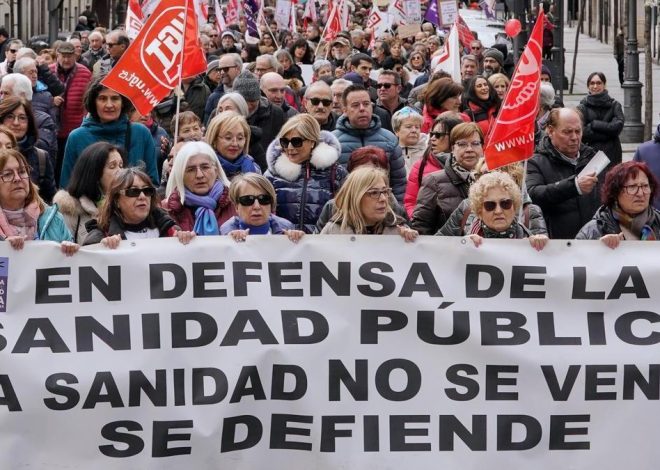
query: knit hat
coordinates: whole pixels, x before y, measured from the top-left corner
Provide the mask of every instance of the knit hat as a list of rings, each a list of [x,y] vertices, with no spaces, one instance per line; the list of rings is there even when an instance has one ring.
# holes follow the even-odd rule
[[[542,65],[541,70],[541,75],[543,75],[543,74],[547,75],[551,78],[552,78],[552,74],[550,70],[546,65]]]
[[[219,59],[217,59],[209,62],[208,64],[206,73],[208,74],[215,69],[219,67]]]
[[[221,39],[225,37],[229,37],[236,41],[236,38],[232,31],[228,30],[225,30],[221,35]]]
[[[259,84],[259,79],[252,73],[248,71],[244,71],[237,76],[234,80],[232,90],[242,95],[245,100],[249,102],[259,101],[261,94]]]
[[[504,55],[499,50],[492,48],[488,48],[490,49],[486,49],[483,53],[483,57],[485,58],[489,57],[494,59],[498,62],[500,66],[503,66],[504,62]]]

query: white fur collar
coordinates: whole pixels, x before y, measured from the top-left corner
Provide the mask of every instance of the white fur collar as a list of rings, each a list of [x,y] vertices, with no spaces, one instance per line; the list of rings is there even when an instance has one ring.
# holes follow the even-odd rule
[[[338,160],[339,155],[336,149],[327,143],[321,142],[313,149],[311,156],[310,162],[313,167],[317,169],[323,169],[328,168]],[[277,173],[283,178],[288,181],[296,181],[300,176],[302,165],[291,162],[283,152],[275,162],[274,167]]]

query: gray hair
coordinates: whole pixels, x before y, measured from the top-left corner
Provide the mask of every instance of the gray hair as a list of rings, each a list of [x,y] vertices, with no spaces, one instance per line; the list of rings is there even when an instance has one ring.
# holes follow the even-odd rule
[[[218,101],[218,105],[216,109],[226,101],[230,101],[237,107],[238,113],[247,118],[249,111],[247,103],[244,97],[240,93],[234,92],[223,94]]]
[[[340,79],[338,79],[334,80],[331,86],[331,88],[336,85],[341,86],[348,86],[353,85],[353,82],[350,81],[342,78]]]
[[[304,95],[305,98],[308,98],[312,91],[317,90],[315,89],[321,88],[329,94],[331,95],[332,93],[331,87],[327,83],[322,80],[319,80],[307,86]]]
[[[24,70],[28,67],[32,65],[36,65],[36,60],[32,58],[28,57],[23,57],[21,58],[16,60],[13,68],[13,72],[23,74]]]
[[[276,72],[280,74],[281,74],[282,70],[281,71],[282,67],[278,60],[276,59],[274,55],[270,54],[262,54],[257,58],[269,60],[268,61],[269,63],[271,68]]]
[[[12,45],[16,45],[20,48],[25,46],[24,45],[23,42],[19,39],[14,39],[10,41],[9,40],[7,49],[9,49]]]
[[[330,61],[324,59],[321,59],[317,60],[313,63],[312,68],[314,74],[317,74],[320,69],[324,67],[328,67],[328,66],[332,68],[332,65]]]
[[[13,73],[6,75],[2,78],[2,82],[11,85],[15,96],[22,97],[31,102],[33,95],[32,85],[30,79],[24,75],[19,73]]]
[[[25,57],[31,58],[36,60],[37,56],[36,52],[32,49],[27,47],[21,47],[16,54],[16,58],[17,60]]]
[[[235,66],[242,70],[243,66],[243,62],[239,54],[235,53],[228,53],[223,55],[230,57],[234,63]]]
[[[551,109],[555,101],[555,92],[554,88],[551,83],[547,82],[541,82],[540,89],[540,104],[541,108],[547,110]]]

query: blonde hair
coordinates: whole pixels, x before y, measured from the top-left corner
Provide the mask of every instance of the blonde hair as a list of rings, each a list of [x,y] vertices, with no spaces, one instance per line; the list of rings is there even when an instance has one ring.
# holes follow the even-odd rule
[[[205,141],[212,147],[216,149],[215,143],[222,132],[224,132],[238,125],[244,132],[246,139],[243,149],[243,153],[247,154],[250,144],[251,131],[245,117],[233,111],[226,111],[218,114],[211,120],[208,126],[205,138]]]
[[[522,204],[522,198],[520,189],[512,177],[507,173],[499,171],[494,171],[483,175],[474,183],[470,186],[469,197],[470,208],[474,214],[480,214],[486,195],[491,189],[500,188],[507,192],[509,196],[513,201],[514,210],[517,214]]]
[[[386,185],[389,179],[387,173],[383,170],[370,165],[364,165],[353,170],[348,176],[340,189],[337,193],[335,199],[336,209],[331,221],[340,224],[342,231],[351,229],[357,234],[362,234],[366,232],[366,224],[361,209],[361,201],[367,191],[382,180]],[[388,214],[385,218],[396,218],[388,200]]]
[[[522,187],[524,174],[524,168],[522,163],[518,162],[515,162],[510,164],[502,166],[493,171],[498,171],[509,174],[518,186],[518,187]],[[487,166],[484,158],[480,158],[475,168],[475,173],[478,178],[490,172]]]
[[[179,149],[173,162],[171,171],[167,182],[166,191],[166,199],[176,190],[179,194],[181,203],[185,203],[185,190],[184,177],[187,164],[190,158],[194,156],[201,155],[206,157],[211,165],[216,168],[217,180],[221,181],[225,187],[229,187],[229,182],[224,171],[221,166],[213,148],[208,144],[204,142],[187,142]]]
[[[295,129],[302,138],[314,142],[319,142],[321,130],[318,121],[310,115],[305,113],[306,114],[298,114],[292,117],[284,123],[277,136],[278,140]]]
[[[277,197],[275,189],[270,181],[262,175],[255,173],[246,173],[237,175],[232,182],[229,192],[229,197],[234,206],[238,206],[238,199],[240,196],[241,189],[247,185],[251,185],[263,191],[271,196],[273,202],[271,204],[271,213],[274,213],[276,209],[276,201]]]
[[[487,79],[493,87],[502,82],[504,82],[508,88],[511,82],[510,80],[505,74],[501,73],[496,73],[490,76]]]

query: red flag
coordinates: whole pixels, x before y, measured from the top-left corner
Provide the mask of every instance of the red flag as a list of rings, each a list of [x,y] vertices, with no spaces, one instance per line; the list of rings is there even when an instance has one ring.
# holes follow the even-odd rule
[[[341,8],[344,0],[339,0],[339,2],[333,1],[330,2],[331,8],[328,16],[324,39],[327,42],[334,40],[338,33],[342,31],[341,20]]]
[[[238,0],[229,0],[227,4],[227,11],[226,20],[227,24],[239,24],[239,7]]]
[[[458,14],[456,24],[458,27],[459,38],[463,47],[470,48],[471,42],[475,40],[474,36],[468,26],[464,19]]]
[[[544,19],[544,15],[542,11],[538,17],[532,33],[513,75],[510,87],[507,93],[485,147],[484,152],[488,169],[494,169],[514,162],[528,159],[533,155],[535,122],[538,110],[542,45],[542,31]]]
[[[103,85],[127,97],[142,115],[146,115],[174,88],[178,85],[179,77],[190,78],[206,71],[206,59],[198,35],[197,18],[192,0],[162,0],[136,38],[102,82]],[[185,58],[182,62],[182,53]]]

